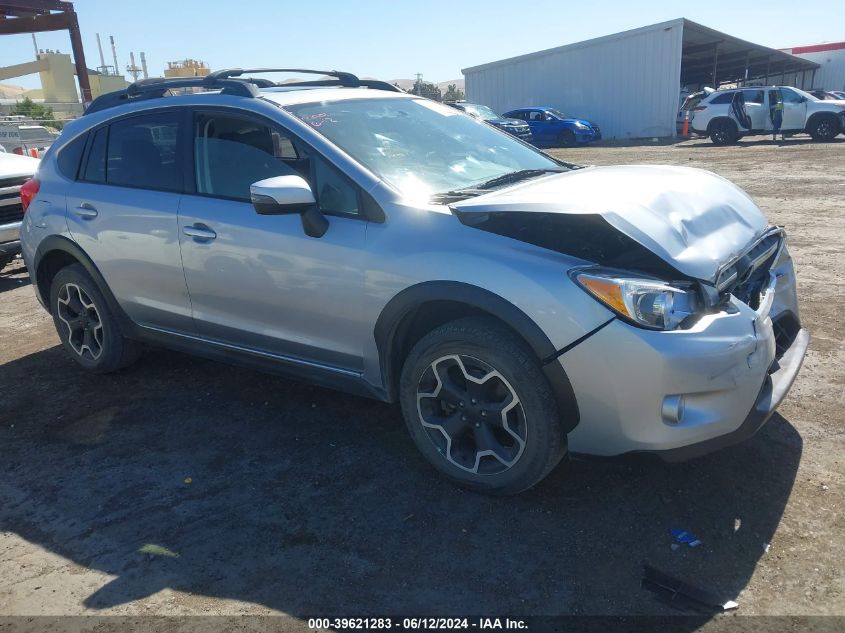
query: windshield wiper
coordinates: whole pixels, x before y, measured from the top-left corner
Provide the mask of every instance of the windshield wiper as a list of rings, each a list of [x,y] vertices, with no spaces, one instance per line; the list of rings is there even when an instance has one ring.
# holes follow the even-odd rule
[[[496,177],[476,186],[477,189],[489,189],[519,181],[539,176],[548,173],[560,173],[567,170],[564,169],[546,168],[544,169],[525,169],[512,172]]]
[[[483,194],[496,187],[543,175],[549,173],[561,173],[568,170],[565,168],[546,168],[542,169],[525,169],[507,173],[484,182],[480,184],[465,188],[434,194],[430,200],[435,203],[445,203],[456,202]]]

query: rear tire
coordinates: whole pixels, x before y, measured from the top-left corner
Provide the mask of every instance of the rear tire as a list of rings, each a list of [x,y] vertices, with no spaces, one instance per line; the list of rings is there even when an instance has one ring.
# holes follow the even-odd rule
[[[738,133],[736,125],[731,121],[723,119],[714,121],[710,127],[709,135],[711,140],[714,144],[723,146],[733,144],[738,140]]]
[[[817,116],[808,127],[808,132],[813,139],[820,142],[828,142],[833,140],[840,132],[837,119],[833,116]]]
[[[561,146],[566,147],[574,147],[576,144],[576,139],[575,135],[572,131],[568,130],[563,130],[559,136],[559,142]]]
[[[104,296],[97,285],[82,265],[74,264],[60,270],[53,279],[50,291],[50,307],[56,329],[63,346],[78,364],[93,373],[109,373],[127,367],[138,359],[141,349],[138,343],[125,337],[119,323],[110,310]]]
[[[400,385],[400,400],[407,427],[418,449],[435,468],[458,485],[472,490],[498,495],[514,494],[528,489],[546,477],[566,454],[566,441],[556,401],[538,360],[530,348],[508,329],[493,319],[474,317],[458,320],[442,325],[425,336],[413,347],[403,366]]]

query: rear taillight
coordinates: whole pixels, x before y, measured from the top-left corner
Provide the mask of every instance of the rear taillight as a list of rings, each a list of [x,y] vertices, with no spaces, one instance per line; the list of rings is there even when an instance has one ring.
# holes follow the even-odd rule
[[[38,193],[40,186],[38,179],[33,178],[26,181],[21,187],[20,192],[21,205],[24,212],[26,212],[32,201]]]

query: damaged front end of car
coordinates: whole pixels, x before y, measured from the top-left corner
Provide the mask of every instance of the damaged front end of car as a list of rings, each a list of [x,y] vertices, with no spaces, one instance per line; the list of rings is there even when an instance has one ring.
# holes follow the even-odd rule
[[[582,262],[565,271],[573,283],[615,314],[615,321],[558,357],[576,392],[582,421],[569,436],[572,451],[609,456],[630,451],[653,452],[670,461],[693,457],[742,440],[756,432],[772,414],[796,378],[810,338],[801,327],[793,266],[783,227],[768,225],[762,213],[745,193],[727,181],[707,172],[680,168],[590,168],[552,176],[456,204],[452,211],[466,225],[577,258]],[[617,182],[601,191],[595,187],[603,172]]]

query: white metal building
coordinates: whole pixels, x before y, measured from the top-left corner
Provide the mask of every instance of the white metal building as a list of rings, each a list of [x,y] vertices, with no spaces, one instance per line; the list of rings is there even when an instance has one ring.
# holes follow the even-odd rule
[[[549,106],[595,122],[602,128],[604,138],[634,138],[674,136],[681,88],[744,83],[773,83],[810,88],[817,63],[781,51],[753,44],[679,17],[674,20],[581,42],[464,69],[467,101],[487,104],[500,113],[520,107]]]
[[[845,90],[845,42],[836,42],[808,46],[794,47],[790,49],[783,49],[788,53],[819,64],[819,68],[815,76],[815,82],[812,86],[813,89],[830,90]]]

